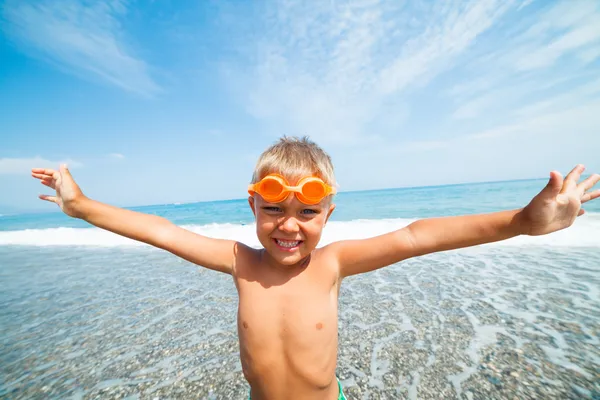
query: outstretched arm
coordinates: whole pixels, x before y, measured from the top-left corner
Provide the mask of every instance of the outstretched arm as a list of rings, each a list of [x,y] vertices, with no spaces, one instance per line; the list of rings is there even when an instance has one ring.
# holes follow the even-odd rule
[[[600,179],[600,175],[594,174],[578,184],[579,179],[585,167],[579,165],[572,170],[564,180],[558,172],[552,172],[547,186],[523,209],[486,214],[425,219],[417,221],[400,230],[369,239],[338,242],[330,245],[337,255],[341,277],[367,272],[398,262],[405,259],[430,253],[466,247],[503,240],[522,234],[533,235],[542,235],[566,228],[572,224],[576,217],[583,214],[582,204],[600,196],[600,190],[589,191]]]
[[[69,216],[82,219],[98,227],[135,240],[143,242],[168,251],[189,261],[213,270],[231,274],[233,266],[235,241],[212,239],[181,228],[164,218],[115,207],[87,198],[76,183],[65,165],[58,170],[36,168],[32,170],[32,176],[40,180],[42,184],[56,191],[55,195],[40,195],[41,199],[55,203]]]

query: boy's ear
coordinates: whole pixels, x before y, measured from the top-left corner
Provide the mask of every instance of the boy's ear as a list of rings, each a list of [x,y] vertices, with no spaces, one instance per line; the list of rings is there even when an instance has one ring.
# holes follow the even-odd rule
[[[253,196],[249,196],[248,198],[248,202],[251,209],[255,217],[256,217],[255,202],[255,200]]]
[[[328,220],[334,210],[336,206],[336,205],[332,203],[333,204],[330,204],[328,213],[326,218],[325,222],[326,224]]]

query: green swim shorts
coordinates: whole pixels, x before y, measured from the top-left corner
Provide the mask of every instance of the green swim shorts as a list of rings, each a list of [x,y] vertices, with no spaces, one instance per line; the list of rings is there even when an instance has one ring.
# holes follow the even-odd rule
[[[338,385],[339,389],[339,393],[338,400],[347,400],[343,392],[343,390],[340,382],[338,378],[336,376],[336,378]],[[248,400],[251,400],[251,396],[249,394]]]
[[[338,384],[339,389],[339,393],[338,400],[347,400],[343,392],[343,390],[341,384],[341,383],[337,377],[336,377]]]

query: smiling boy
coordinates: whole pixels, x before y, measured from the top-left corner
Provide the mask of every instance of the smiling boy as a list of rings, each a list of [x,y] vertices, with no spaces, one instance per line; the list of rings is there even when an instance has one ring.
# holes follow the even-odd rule
[[[232,275],[239,295],[238,332],[243,373],[250,385],[252,399],[344,399],[343,391],[335,376],[338,341],[338,295],[343,278],[381,268],[415,256],[502,240],[519,235],[542,235],[568,227],[582,213],[581,204],[600,196],[600,190],[589,191],[600,179],[600,175],[595,174],[578,183],[584,168],[579,164],[564,178],[557,172],[552,172],[547,186],[524,208],[487,214],[427,219],[417,221],[396,231],[368,239],[336,242],[321,248],[317,248],[324,227],[334,209],[335,179],[331,160],[324,151],[308,139],[283,138],[264,152],[258,160],[249,189],[249,204],[255,216],[257,237],[264,248],[256,249],[235,241],[209,238],[183,229],[163,218],[114,207],[86,198],[64,165],[58,171],[47,169],[32,169],[32,176],[56,191],[56,195],[40,195],[42,199],[58,204],[67,215],[83,219],[96,226],[168,251],[203,267]]]

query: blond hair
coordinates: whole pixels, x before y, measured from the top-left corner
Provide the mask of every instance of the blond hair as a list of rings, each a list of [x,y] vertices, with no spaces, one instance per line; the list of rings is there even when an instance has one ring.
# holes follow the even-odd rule
[[[315,143],[310,140],[307,136],[301,138],[284,136],[264,151],[258,159],[252,178],[252,183],[256,183],[269,174],[274,173],[280,174],[294,184],[296,180],[306,176],[315,176],[320,178],[326,183],[334,187],[336,186],[333,164],[329,155]]]

